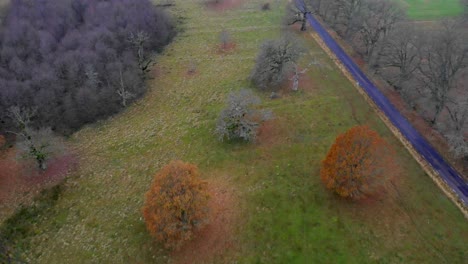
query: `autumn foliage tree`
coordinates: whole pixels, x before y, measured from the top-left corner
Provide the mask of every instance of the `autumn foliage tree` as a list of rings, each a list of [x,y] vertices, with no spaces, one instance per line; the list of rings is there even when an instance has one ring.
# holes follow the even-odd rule
[[[206,182],[202,181],[198,170],[195,165],[178,161],[173,161],[156,174],[150,189],[146,194],[146,198],[143,210],[144,217],[147,228],[152,235],[168,249],[178,249],[185,241],[190,240],[193,236],[195,231],[207,223],[208,213],[208,201],[209,197]]]
[[[326,157],[322,162],[322,166],[320,172],[321,178],[326,187],[343,197],[348,197],[353,199],[357,199],[365,197],[372,193],[379,186],[392,174],[397,173],[398,168],[394,159],[394,152],[390,145],[374,131],[365,126],[357,126],[352,128],[343,134],[339,135],[329,151]]]

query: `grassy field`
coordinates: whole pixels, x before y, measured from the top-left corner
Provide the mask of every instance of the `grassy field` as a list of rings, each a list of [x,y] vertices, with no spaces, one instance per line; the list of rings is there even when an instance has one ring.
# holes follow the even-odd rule
[[[198,164],[207,181],[221,180],[233,187],[239,200],[237,204],[240,216],[236,227],[237,252],[228,252],[219,258],[247,263],[463,263],[468,253],[468,225],[460,212],[433,183],[379,119],[327,56],[309,36],[296,33],[308,51],[301,63],[305,65],[314,58],[322,64],[307,71],[307,86],[301,87],[301,92],[284,95],[281,99],[270,100],[267,93],[257,93],[263,100],[262,106],[273,110],[276,117],[266,134],[255,144],[231,144],[218,142],[213,135],[214,125],[226,95],[231,91],[251,86],[247,79],[260,43],[266,39],[279,36],[282,13],[275,4],[270,12],[260,12],[261,0],[248,1],[241,7],[225,13],[217,13],[203,9],[201,1],[177,0],[177,7],[172,9],[175,16],[184,17],[183,31],[158,59],[157,71],[160,76],[150,81],[147,95],[124,112],[110,119],[82,129],[69,140],[80,154],[80,169],[72,174],[66,183],[20,215],[6,227],[19,229],[22,235],[12,236],[23,257],[31,263],[103,263],[171,263],[170,254],[154,244],[146,231],[141,216],[143,198],[155,172],[170,160],[179,159]],[[380,197],[359,204],[340,199],[325,190],[319,179],[319,165],[337,135],[357,124],[368,124],[396,147],[403,173],[393,180],[394,189],[390,188]],[[237,46],[230,54],[221,55],[215,51],[222,28],[228,29]],[[191,62],[196,64],[197,74],[189,76],[187,71]]]
[[[408,16],[413,19],[418,20],[430,20],[439,19],[447,17],[451,17],[459,15],[464,11],[461,5],[459,0],[397,0],[402,2],[403,6],[407,8]]]

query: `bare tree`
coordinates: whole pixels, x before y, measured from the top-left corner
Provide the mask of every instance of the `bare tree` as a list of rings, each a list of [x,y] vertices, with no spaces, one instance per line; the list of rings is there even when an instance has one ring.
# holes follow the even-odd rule
[[[142,72],[147,72],[149,67],[152,62],[151,58],[145,54],[145,50],[144,48],[146,43],[150,40],[150,36],[147,32],[140,31],[135,34],[133,33],[130,34],[129,41],[134,47],[136,50],[138,62],[138,65]]]
[[[462,158],[466,160],[468,159],[468,143],[461,134],[451,134],[447,136],[451,152],[458,158]]]
[[[396,76],[391,76],[386,80],[398,91],[402,91],[404,83],[408,81],[414,77],[414,73],[418,69],[420,62],[419,49],[421,40],[419,32],[412,25],[408,25],[399,25],[392,30],[383,48],[381,57],[379,64],[381,68],[396,68],[397,72]]]
[[[29,157],[34,159],[41,170],[47,170],[47,160],[54,155],[62,151],[63,151],[63,143],[61,139],[54,134],[50,128],[39,129],[39,130],[31,128],[31,119],[36,115],[37,111],[36,109],[18,107],[17,105],[13,107],[9,108],[9,115],[17,125],[19,129],[19,132],[10,132],[17,136],[17,142],[16,146],[19,155],[23,157]]]
[[[466,37],[454,23],[445,21],[443,25],[442,29],[435,33],[427,43],[423,50],[423,59],[419,69],[422,75],[421,79],[430,93],[431,99],[435,106],[433,117],[430,124],[435,125],[441,112],[445,108],[448,101],[449,92],[456,86],[456,80],[457,74],[467,66],[468,50]]]
[[[456,133],[463,134],[465,126],[467,125],[468,113],[468,98],[462,96],[462,100],[454,101],[450,104],[447,105],[446,108],[449,114],[450,118],[450,130],[454,131]]]
[[[310,0],[306,1],[306,3],[310,10],[311,10],[315,13],[320,15],[330,26],[334,28],[339,12],[337,1],[321,0]]]
[[[464,12],[463,13],[463,19],[466,21],[464,22],[468,22],[468,0],[460,0],[461,3],[463,7]]]
[[[294,4],[290,3],[288,5],[287,12],[285,20],[287,25],[292,25],[298,22],[302,23],[301,24],[301,31],[306,31],[307,19],[307,14],[310,13],[306,8],[304,11],[302,11],[296,8]]]
[[[291,65],[296,62],[300,55],[301,49],[292,36],[283,36],[282,38],[274,40],[269,40],[263,43],[260,49],[260,51],[257,57],[255,66],[250,77],[251,79],[259,88],[264,90],[269,88],[273,89],[279,86],[285,79],[292,70]]]
[[[395,2],[383,0],[371,0],[366,2],[365,3],[365,10],[363,13],[362,25],[360,31],[365,48],[365,55],[370,67],[374,67],[379,58],[381,50],[385,43],[386,43],[389,32],[393,29],[394,25],[404,19],[405,15],[404,10],[398,6]]]
[[[465,139],[465,134],[467,130],[468,110],[468,98],[465,93],[465,96],[461,95],[456,98],[452,97],[446,107],[448,114],[450,118],[443,121],[439,121],[437,124],[437,128],[447,139],[451,151],[456,157],[468,159],[468,143]]]
[[[44,128],[38,130],[27,128],[25,130],[18,134],[19,136],[16,146],[18,151],[19,156],[23,158],[30,158],[34,159],[37,165],[40,170],[47,170],[47,161],[54,156],[63,152],[64,146],[62,139],[54,135],[54,134],[50,128]]]
[[[261,103],[260,98],[254,95],[251,90],[243,89],[239,91],[231,93],[228,95],[226,108],[221,112],[217,122],[216,129],[215,131],[221,141],[226,140],[240,139],[246,141],[252,141],[256,139],[257,129],[262,122],[272,118],[272,114],[271,111],[254,109],[255,107]]]
[[[360,30],[362,25],[363,19],[363,12],[365,12],[366,4],[367,4],[365,0],[336,0],[337,7],[339,11],[338,20],[337,18],[338,23],[344,27],[343,33],[342,34],[344,38],[349,39],[356,33]]]
[[[85,68],[85,73],[86,79],[85,84],[91,88],[95,89],[96,88],[98,87],[100,83],[99,76],[94,67],[94,66],[91,65],[87,65]]]
[[[293,85],[292,90],[294,91],[298,91],[299,85],[300,75],[305,73],[307,70],[307,68],[301,71],[299,71],[297,64],[293,63],[293,69],[294,69],[293,73],[294,73],[292,78],[290,80],[294,81],[293,82]]]

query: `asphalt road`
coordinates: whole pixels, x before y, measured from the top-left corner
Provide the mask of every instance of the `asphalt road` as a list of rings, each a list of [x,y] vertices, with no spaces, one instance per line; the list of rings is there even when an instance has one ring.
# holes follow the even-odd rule
[[[450,187],[464,205],[468,207],[468,184],[454,168],[445,161],[442,157],[427,141],[401,114],[379,90],[344,51],[315,18],[312,14],[308,13],[306,17],[310,25],[317,33],[328,47],[336,56],[359,84],[360,88],[364,90],[391,122],[412,145],[415,150],[427,161],[440,176],[443,181]],[[303,0],[295,0],[296,5],[301,11],[305,11],[306,7]]]

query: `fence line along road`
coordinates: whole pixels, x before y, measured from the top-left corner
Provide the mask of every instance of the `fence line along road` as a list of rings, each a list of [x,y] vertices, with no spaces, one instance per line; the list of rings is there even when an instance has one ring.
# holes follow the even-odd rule
[[[436,183],[462,211],[466,218],[468,218],[468,184],[454,168],[447,162],[443,158],[430,144],[401,114],[380,91],[345,52],[311,13],[307,13],[306,18],[310,25],[316,32],[320,39],[339,61],[356,82],[358,88],[377,109],[384,121],[421,165]],[[307,8],[303,0],[295,0],[296,7],[302,12],[306,12]]]

